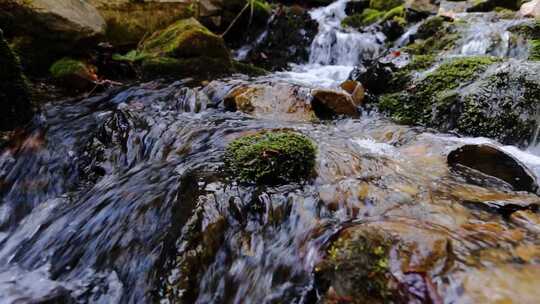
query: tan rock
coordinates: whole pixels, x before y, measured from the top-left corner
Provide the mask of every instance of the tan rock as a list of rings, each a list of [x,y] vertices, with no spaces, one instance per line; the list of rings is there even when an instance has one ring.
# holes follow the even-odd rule
[[[344,115],[354,117],[358,117],[359,115],[357,105],[353,99],[353,97],[347,93],[333,90],[323,89],[316,89],[312,91],[313,100],[312,98],[312,105],[316,112],[318,117],[324,118],[331,117],[335,115]]]

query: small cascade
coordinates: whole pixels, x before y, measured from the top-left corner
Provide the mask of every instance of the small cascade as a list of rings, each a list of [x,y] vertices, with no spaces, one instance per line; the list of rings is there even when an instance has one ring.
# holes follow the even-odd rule
[[[381,33],[361,33],[351,30],[346,31],[342,28],[341,23],[346,16],[345,9],[349,0],[340,0],[328,6],[320,8],[311,12],[311,17],[319,23],[319,32],[311,45],[310,58],[310,64],[333,65],[354,66],[360,63],[362,58],[375,58],[382,50],[382,44],[386,37]]]
[[[528,53],[526,41],[511,33],[510,28],[525,22],[523,19],[501,20],[493,20],[496,15],[488,14],[473,14],[470,13],[457,15],[459,19],[466,21],[460,30],[462,37],[457,43],[456,47],[453,52],[454,55],[463,55],[467,56],[476,55],[486,55],[523,59],[527,57]]]

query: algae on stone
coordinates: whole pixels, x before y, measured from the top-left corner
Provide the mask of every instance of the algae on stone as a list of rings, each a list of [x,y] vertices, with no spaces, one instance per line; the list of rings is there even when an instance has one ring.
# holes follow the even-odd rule
[[[313,171],[316,157],[316,148],[314,143],[308,138],[300,134],[289,131],[265,131],[241,137],[231,142],[228,146],[225,153],[224,160],[226,170],[232,177],[244,182],[271,183],[275,183],[296,181],[308,178]]]

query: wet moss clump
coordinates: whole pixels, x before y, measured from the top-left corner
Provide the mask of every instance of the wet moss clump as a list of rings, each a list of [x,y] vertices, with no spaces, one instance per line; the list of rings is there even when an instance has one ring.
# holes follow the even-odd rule
[[[77,60],[69,58],[64,58],[57,61],[51,66],[50,71],[51,75],[56,78],[60,78],[65,77],[70,75],[85,74],[88,72],[88,67],[84,62]]]
[[[325,289],[333,288],[339,298],[350,298],[352,303],[389,303],[397,297],[396,288],[390,270],[389,255],[392,244],[392,240],[382,233],[374,229],[355,229],[343,232],[337,240],[333,242],[327,252],[327,256],[316,268],[319,286]]]
[[[292,182],[308,178],[313,171],[315,165],[316,153],[316,146],[310,139],[303,135],[294,132],[286,131],[267,131],[244,136],[231,142],[227,147],[224,158],[225,168],[228,173],[234,178],[244,182],[251,182],[275,184],[285,182]]]
[[[403,0],[370,0],[370,8],[381,11],[388,11],[394,8],[403,4]]]

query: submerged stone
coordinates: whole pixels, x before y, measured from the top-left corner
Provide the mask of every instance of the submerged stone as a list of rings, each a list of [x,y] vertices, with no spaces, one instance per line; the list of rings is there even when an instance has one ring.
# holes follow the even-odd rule
[[[225,168],[232,178],[245,182],[268,183],[273,184],[285,182],[293,182],[309,178],[314,169],[317,149],[314,143],[307,137],[298,133],[287,131],[263,131],[259,133],[243,136],[231,142],[227,147],[224,157]]]
[[[492,177],[502,180],[512,186],[515,191],[526,191],[535,193],[538,189],[537,183],[533,173],[524,165],[514,157],[490,145],[465,145],[451,152],[448,156],[447,160],[449,166],[466,177],[472,177],[468,170],[464,170],[464,167],[475,170]],[[468,180],[478,184],[478,179],[470,178]]]
[[[270,84],[241,85],[230,91],[224,98],[224,104],[226,109],[230,111],[240,111],[252,115],[256,117],[284,121],[312,121],[317,119],[315,113],[309,102],[309,89],[286,83],[268,83]]]

